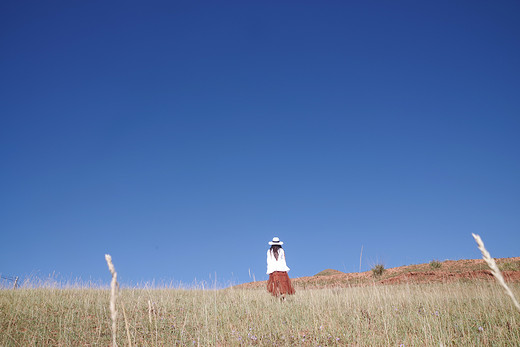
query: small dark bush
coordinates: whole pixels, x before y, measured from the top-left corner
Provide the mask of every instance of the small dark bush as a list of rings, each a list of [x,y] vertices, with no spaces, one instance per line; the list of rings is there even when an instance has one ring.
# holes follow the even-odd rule
[[[442,267],[442,263],[436,260],[432,260],[429,264],[431,268],[436,269],[438,269]]]
[[[384,273],[385,269],[384,265],[382,264],[376,264],[371,270],[374,277],[379,277]]]

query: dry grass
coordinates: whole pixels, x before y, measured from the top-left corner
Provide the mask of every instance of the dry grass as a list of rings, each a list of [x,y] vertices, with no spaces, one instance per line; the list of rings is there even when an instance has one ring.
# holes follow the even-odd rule
[[[520,311],[520,305],[517,301],[514,295],[506,283],[504,279],[500,270],[495,261],[487,250],[482,240],[479,235],[473,234],[472,235],[477,243],[479,248],[480,249],[484,259],[490,268],[494,277],[496,278],[498,282],[504,289],[506,293],[512,300],[517,309]]]
[[[242,345],[281,346],[328,346],[332,345],[373,346],[417,346],[482,345],[515,346],[520,340],[520,314],[502,292],[500,287],[492,282],[472,282],[468,283],[358,287],[337,289],[301,290],[281,304],[264,290],[239,290],[121,289],[118,304],[125,304],[131,344],[141,346],[237,346]],[[7,346],[107,346],[112,343],[110,310],[110,291],[105,289],[74,289],[34,288],[0,291],[0,346]],[[120,346],[129,344],[126,331],[118,330],[116,338]],[[518,292],[520,286],[514,285],[511,290]]]
[[[391,285],[375,285],[364,287],[314,289],[301,290],[281,303],[264,289],[189,290],[185,289],[125,289],[120,291],[117,284],[117,274],[109,256],[105,257],[112,276],[111,289],[81,288],[61,289],[53,286],[27,287],[16,290],[0,290],[0,346],[102,346],[122,344],[141,346],[354,346],[449,346],[453,345],[476,346],[517,346],[520,339],[520,314],[514,292],[520,291],[519,284],[506,285],[498,268],[478,236],[473,235],[499,284],[476,280],[464,282]],[[122,309],[126,331],[117,331],[118,304]],[[513,304],[502,294],[500,284],[513,300]]]

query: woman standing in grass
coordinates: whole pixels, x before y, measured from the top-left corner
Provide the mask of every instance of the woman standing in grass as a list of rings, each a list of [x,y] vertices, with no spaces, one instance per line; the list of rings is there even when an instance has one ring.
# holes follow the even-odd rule
[[[286,294],[290,295],[295,293],[295,290],[292,285],[287,273],[290,269],[286,265],[285,253],[282,247],[283,244],[278,237],[274,237],[269,243],[271,247],[267,252],[267,274],[270,276],[267,284],[267,289],[272,295],[277,296],[281,295],[284,299]]]

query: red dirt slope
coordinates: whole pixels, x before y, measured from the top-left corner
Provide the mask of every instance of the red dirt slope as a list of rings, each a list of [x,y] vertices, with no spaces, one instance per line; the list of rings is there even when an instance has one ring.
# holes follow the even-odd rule
[[[359,273],[344,273],[340,271],[329,269],[322,271],[314,276],[297,278],[292,279],[293,285],[298,289],[363,286],[377,284],[387,285],[405,283],[420,283],[449,282],[475,280],[494,280],[490,270],[484,260],[480,259],[472,260],[448,260],[441,262],[404,266],[388,269],[379,277],[374,277],[371,271]],[[507,282],[520,282],[520,257],[507,258],[495,259],[504,277]],[[260,281],[241,284],[235,287],[248,289],[259,288],[264,288],[266,285],[266,281]]]

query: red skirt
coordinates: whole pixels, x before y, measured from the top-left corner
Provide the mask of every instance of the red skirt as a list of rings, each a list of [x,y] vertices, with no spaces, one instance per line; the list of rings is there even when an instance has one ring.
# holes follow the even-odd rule
[[[287,272],[281,271],[276,271],[269,274],[269,278],[267,284],[267,290],[274,296],[285,294],[289,294],[291,295],[295,293],[295,290],[292,285]]]

